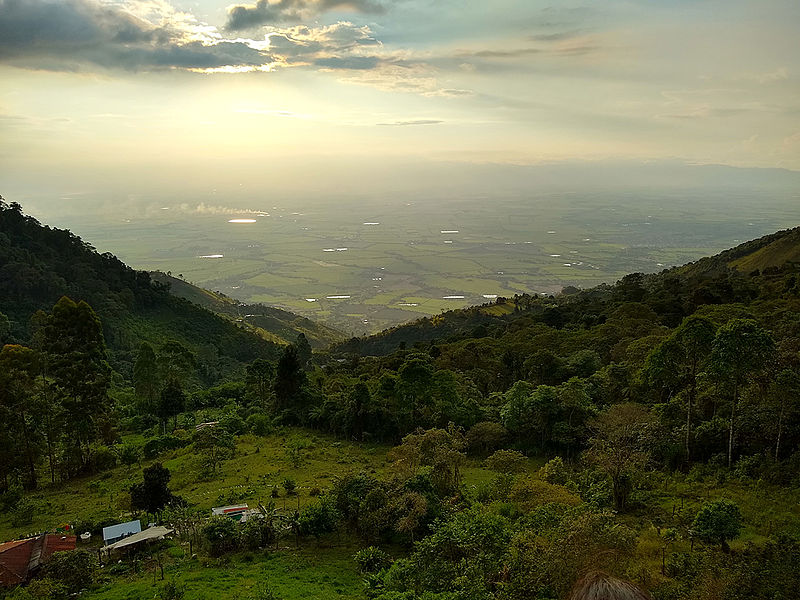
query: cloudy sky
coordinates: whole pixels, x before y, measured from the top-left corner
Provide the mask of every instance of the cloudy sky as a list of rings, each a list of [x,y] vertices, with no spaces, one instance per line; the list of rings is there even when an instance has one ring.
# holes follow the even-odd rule
[[[329,172],[369,178],[370,165],[430,162],[535,164],[563,160],[676,160],[747,167],[800,168],[800,8],[797,0],[609,0],[582,3],[565,0],[269,0],[173,0],[0,0],[0,175],[12,190],[104,186],[160,185],[178,187],[192,181],[246,182],[267,179],[287,189]]]

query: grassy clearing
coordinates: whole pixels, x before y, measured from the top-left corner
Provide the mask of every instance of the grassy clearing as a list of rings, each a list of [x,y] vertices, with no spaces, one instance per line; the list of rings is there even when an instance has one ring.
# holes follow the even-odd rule
[[[363,598],[361,577],[351,556],[362,546],[346,540],[342,545],[317,545],[310,541],[299,549],[287,549],[275,552],[241,553],[218,560],[179,558],[168,561],[165,567],[165,578],[185,587],[185,600],[247,600],[256,585],[266,583],[279,599],[286,600],[320,600],[334,598],[343,600]],[[154,597],[162,584],[159,572],[145,572],[140,574],[118,577],[96,590],[81,596],[94,600],[137,600]],[[181,547],[169,548],[170,553],[181,554]]]

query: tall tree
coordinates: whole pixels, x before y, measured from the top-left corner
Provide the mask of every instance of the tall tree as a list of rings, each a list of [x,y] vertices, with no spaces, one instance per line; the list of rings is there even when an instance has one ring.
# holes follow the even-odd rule
[[[140,404],[140,411],[146,414],[154,414],[159,393],[160,383],[156,354],[152,346],[148,342],[143,342],[140,347],[133,369],[133,380],[135,393]]]
[[[12,449],[16,449],[24,465],[24,480],[26,488],[34,490],[37,486],[36,464],[40,453],[39,439],[41,414],[37,406],[35,395],[35,382],[38,371],[38,356],[34,350],[18,345],[5,345],[0,352],[0,405],[7,428],[6,432],[11,434],[6,441]]]
[[[278,362],[274,386],[277,410],[282,411],[291,408],[299,399],[302,386],[305,380],[305,376],[302,369],[298,355],[297,348],[293,345],[287,345]]]
[[[298,334],[295,345],[297,349],[298,359],[303,369],[308,368],[312,357],[312,349],[304,333],[302,332]]]
[[[161,422],[163,432],[166,433],[167,422],[171,416],[175,420],[173,428],[177,428],[177,415],[181,413],[185,407],[185,395],[180,383],[177,380],[173,379],[168,381],[160,393],[157,408],[157,415]]]
[[[245,380],[246,392],[249,400],[256,403],[262,408],[267,406],[272,397],[275,374],[275,369],[272,363],[263,359],[255,359],[246,369],[246,375]]]
[[[691,452],[690,443],[691,439],[692,411],[696,401],[698,376],[704,367],[710,355],[716,332],[714,324],[709,320],[700,316],[691,316],[684,319],[675,332],[648,355],[643,371],[644,378],[651,384],[659,384],[671,393],[679,389],[686,389],[686,426],[684,440],[686,460],[690,460]]]
[[[64,295],[54,306],[51,314],[45,316],[44,325],[39,332],[42,350],[46,353],[49,367],[48,375],[52,378],[64,409],[70,420],[70,443],[82,463],[69,468],[83,467],[88,463],[90,443],[96,439],[99,432],[98,427],[109,407],[110,368],[107,362],[106,347],[99,318],[85,301],[75,302]]]
[[[645,407],[633,403],[615,404],[598,416],[590,425],[593,432],[586,458],[607,474],[611,482],[614,505],[617,510],[624,511],[634,478],[647,463],[650,456],[649,430],[654,420]]]
[[[713,343],[712,360],[712,367],[718,377],[730,386],[731,394],[731,407],[727,455],[729,469],[732,464],[736,416],[736,411],[742,389],[749,377],[764,367],[775,347],[774,342],[770,334],[752,319],[732,319],[718,331]]]

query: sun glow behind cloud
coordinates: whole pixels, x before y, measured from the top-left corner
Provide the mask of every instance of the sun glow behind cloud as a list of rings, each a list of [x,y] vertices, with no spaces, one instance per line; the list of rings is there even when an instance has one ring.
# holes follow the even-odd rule
[[[412,0],[402,2],[282,2],[280,7],[243,3],[237,12],[214,0],[62,0],[0,0],[0,71],[6,84],[0,94],[0,129],[7,143],[1,153],[4,179],[40,185],[43,165],[51,182],[95,180],[98,167],[112,180],[146,183],[125,171],[146,168],[155,189],[171,178],[175,186],[217,178],[253,182],[268,178],[271,184],[324,187],[323,179],[346,168],[356,188],[364,158],[384,162],[422,160],[528,164],[569,159],[683,160],[692,162],[800,168],[800,138],[796,4],[787,1],[767,0],[757,6],[744,1],[634,5],[613,0],[587,9],[579,4],[499,0],[490,6],[471,2],[459,7]],[[322,166],[309,178],[300,160]]]

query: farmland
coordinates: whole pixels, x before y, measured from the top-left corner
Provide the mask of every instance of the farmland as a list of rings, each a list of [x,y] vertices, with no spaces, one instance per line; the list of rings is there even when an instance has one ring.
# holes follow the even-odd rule
[[[766,196],[755,202],[751,193],[710,193],[704,189],[702,205],[692,192],[545,193],[520,196],[479,197],[455,200],[423,197],[390,201],[379,198],[346,198],[284,202],[256,200],[237,201],[237,209],[213,209],[200,202],[123,209],[110,218],[107,214],[62,216],[55,224],[67,226],[102,250],[111,252],[138,269],[169,271],[201,286],[250,303],[258,302],[283,308],[356,334],[369,333],[412,319],[523,292],[553,293],[568,285],[583,287],[615,281],[628,272],[653,272],[707,255],[770,231],[796,224],[796,199],[786,194]]]

